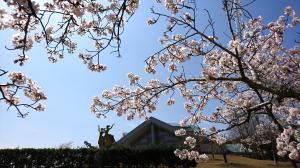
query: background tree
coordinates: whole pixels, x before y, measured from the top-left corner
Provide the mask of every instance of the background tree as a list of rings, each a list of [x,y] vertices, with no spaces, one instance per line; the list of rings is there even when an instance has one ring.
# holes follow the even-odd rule
[[[270,121],[270,120],[267,116],[261,115],[254,118],[253,118],[247,123],[244,124],[234,128],[229,131],[229,139],[234,143],[238,143],[242,144],[245,149],[246,153],[250,156],[252,154],[248,152],[251,151],[253,156],[252,157],[255,157],[263,159],[273,159],[276,164],[277,160],[276,153],[277,153],[276,146],[276,139],[279,132],[279,131],[276,125]]]

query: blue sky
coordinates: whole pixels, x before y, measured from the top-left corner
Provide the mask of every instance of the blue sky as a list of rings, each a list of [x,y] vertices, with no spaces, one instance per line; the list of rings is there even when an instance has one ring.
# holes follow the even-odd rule
[[[87,140],[94,145],[97,145],[98,136],[97,125],[103,127],[109,124],[115,123],[112,133],[118,141],[123,132],[128,132],[143,121],[138,118],[132,121],[127,121],[126,116],[122,117],[117,117],[113,112],[105,119],[97,119],[89,110],[92,99],[95,95],[99,95],[104,89],[110,89],[115,85],[128,85],[127,78],[127,72],[133,72],[141,76],[143,81],[152,78],[164,79],[166,71],[162,69],[154,76],[146,75],[143,71],[145,65],[144,60],[161,47],[157,42],[166,25],[162,22],[152,27],[147,26],[146,21],[153,16],[148,12],[154,1],[144,0],[136,13],[127,25],[123,37],[121,53],[122,57],[118,58],[114,55],[104,54],[101,59],[104,64],[108,65],[108,70],[102,73],[91,72],[86,67],[79,59],[77,55],[66,55],[64,59],[60,60],[55,64],[50,63],[44,50],[42,45],[35,46],[29,53],[29,61],[22,67],[13,64],[12,62],[18,53],[6,50],[3,46],[9,46],[13,32],[8,30],[0,32],[0,67],[6,70],[21,71],[38,82],[49,98],[45,103],[47,107],[46,111],[40,113],[32,111],[26,118],[19,118],[14,111],[7,111],[5,104],[0,103],[0,148],[31,147],[41,148],[46,147],[55,147],[62,143],[73,141],[73,147],[79,146],[83,146],[83,141]],[[292,5],[296,10],[299,17],[300,12],[300,2],[297,0],[258,0],[250,9],[254,17],[260,15],[264,17],[266,21],[274,20],[283,13],[283,9],[288,5]],[[199,16],[198,23],[206,23],[207,19],[204,14],[203,8],[210,10],[213,18],[216,22],[216,27],[221,34],[225,24],[223,14],[221,9],[222,5],[220,0],[197,0]],[[166,107],[164,100],[154,114],[152,115],[166,122],[176,123],[187,115],[181,102],[177,102],[173,107]],[[198,62],[191,62],[187,72],[192,74],[200,70]],[[84,48],[89,44],[79,40],[79,47]],[[0,3],[0,7],[4,8],[3,3]],[[215,108],[212,104],[210,107]],[[4,82],[1,78],[0,82]]]

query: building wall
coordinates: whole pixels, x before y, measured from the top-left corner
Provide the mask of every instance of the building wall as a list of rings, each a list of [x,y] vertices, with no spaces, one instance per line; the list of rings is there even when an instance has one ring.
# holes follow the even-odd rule
[[[131,145],[144,145],[151,144],[152,142],[152,138],[150,128],[146,130],[144,134],[143,134],[138,137],[137,138],[137,139],[133,141]]]
[[[152,123],[153,124],[149,125],[142,131],[137,135],[137,134],[130,140],[128,142],[129,145],[140,145],[159,144],[168,144],[178,146],[183,146],[184,144],[185,137],[177,137],[173,131],[171,132],[164,129],[163,127],[157,126]],[[194,148],[202,153],[210,153],[212,148],[210,143],[208,140],[204,140],[197,144],[198,145]],[[219,149],[215,146],[214,145],[213,150],[217,152]],[[191,135],[192,137],[192,132],[190,132],[186,135]]]
[[[171,133],[165,130],[155,127],[155,133],[157,144],[162,143],[169,144],[173,144],[178,145],[182,140],[180,138],[176,137],[174,133]]]
[[[131,145],[139,145],[156,144],[163,144],[161,143],[168,144],[172,144],[177,145],[183,142],[180,138],[176,137],[174,133],[171,133],[154,125],[144,130],[144,133],[137,137],[136,138],[134,141],[132,141]]]

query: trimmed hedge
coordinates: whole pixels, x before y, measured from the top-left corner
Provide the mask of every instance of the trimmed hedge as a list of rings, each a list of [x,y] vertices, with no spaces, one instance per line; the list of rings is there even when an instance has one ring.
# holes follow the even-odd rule
[[[152,167],[152,166],[156,167],[160,165],[171,167],[181,167],[179,166],[188,167],[194,167],[197,165],[195,161],[181,160],[173,154],[176,148],[174,146],[160,145],[148,145],[150,146],[131,147],[121,146],[117,147],[113,147],[109,150],[103,153],[99,153],[100,159],[96,159],[99,161],[98,165],[103,165],[107,166],[114,167],[120,166],[120,162],[124,167],[138,166],[136,167]]]
[[[0,168],[12,167],[14,166],[18,168],[27,167],[46,167],[44,168],[53,167],[93,167],[94,160],[96,151],[91,150],[82,148],[83,149],[0,149]]]
[[[178,167],[194,167],[197,165],[195,161],[181,160],[174,155],[175,148],[171,146],[160,145],[158,146],[130,147],[121,146],[117,146],[113,147],[106,151],[102,151],[84,148],[76,149],[0,149],[0,168],[17,167],[43,167],[47,168],[54,167],[79,167],[77,168],[98,167],[155,167],[159,166]]]

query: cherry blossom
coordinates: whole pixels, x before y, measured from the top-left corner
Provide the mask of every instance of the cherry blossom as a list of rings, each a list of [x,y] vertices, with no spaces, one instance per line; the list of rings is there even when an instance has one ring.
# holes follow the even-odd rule
[[[29,78],[27,76],[20,72],[9,72],[2,70],[0,76],[2,77],[7,74],[8,74],[9,81],[6,83],[0,83],[0,90],[1,96],[0,101],[1,101],[5,102],[8,106],[9,110],[12,106],[17,111],[19,116],[21,117],[25,117],[28,113],[24,113],[22,109],[27,108],[32,109],[36,111],[43,111],[45,110],[45,106],[39,102],[48,98],[37,84],[36,82]],[[30,101],[25,102],[25,100],[21,100],[19,91],[23,91],[25,97],[27,97]]]
[[[101,105],[92,104],[96,112],[104,116],[111,111],[116,111],[118,115],[134,116],[145,118],[155,111],[162,97],[168,97],[167,106],[175,103],[173,96],[176,92],[184,99],[183,106],[187,113],[187,117],[180,121],[180,126],[191,126],[198,127],[201,133],[186,137],[185,144],[193,148],[194,143],[194,137],[205,136],[220,145],[226,143],[226,139],[222,133],[249,122],[254,117],[268,116],[269,127],[275,128],[273,134],[277,136],[277,146],[278,154],[282,156],[289,156],[290,159],[295,160],[299,159],[299,142],[298,138],[300,124],[299,119],[300,96],[299,67],[300,51],[299,42],[290,42],[289,47],[285,46],[285,34],[299,25],[299,18],[291,6],[285,8],[282,15],[275,21],[265,24],[261,16],[249,17],[245,12],[241,1],[224,0],[224,13],[228,20],[224,30],[230,39],[219,39],[217,31],[214,26],[209,11],[207,11],[209,21],[205,31],[196,25],[199,20],[192,3],[181,1],[165,0],[163,4],[157,0],[158,5],[164,5],[166,12],[157,12],[154,7],[150,10],[154,16],[147,23],[153,27],[162,18],[167,20],[167,27],[160,39],[162,49],[154,53],[145,62],[145,72],[151,75],[155,75],[158,67],[167,69],[170,74],[166,81],[150,80],[144,84],[133,73],[128,76],[131,87],[121,87],[117,90],[112,89],[112,97],[100,99]],[[191,75],[185,72],[185,67],[191,61],[200,59],[199,72]],[[199,161],[199,155],[195,158],[190,149],[175,150],[175,155],[183,159],[192,157]],[[204,121],[225,126],[221,127],[212,127],[207,131],[199,126]],[[262,136],[265,125],[257,125],[255,136]],[[210,108],[207,104],[218,101],[216,110]],[[261,144],[271,143],[268,138],[262,138]],[[177,130],[175,135],[184,135],[182,130]],[[249,141],[254,141],[249,137]]]
[[[46,51],[49,55],[48,58],[50,62],[55,63],[60,59],[64,58],[67,53],[73,54],[77,54],[78,45],[74,38],[77,34],[83,37],[87,38],[95,44],[95,48],[87,48],[83,57],[80,52],[79,56],[91,71],[101,72],[106,70],[106,65],[100,64],[100,54],[107,48],[117,48],[113,52],[120,56],[121,35],[124,29],[125,20],[133,15],[139,5],[139,0],[129,0],[122,2],[121,1],[109,0],[107,4],[100,1],[91,1],[85,0],[76,1],[70,0],[66,1],[56,0],[47,1],[43,3],[38,3],[33,0],[5,0],[7,5],[6,9],[0,9],[0,30],[7,29],[13,29],[16,33],[12,38],[12,46],[8,49],[13,50],[21,50],[19,57],[25,56],[30,57],[26,52],[33,48],[35,42],[45,44]],[[25,60],[23,60],[22,65],[24,64]],[[43,41],[46,43],[41,43]],[[16,60],[22,59],[18,58]]]

